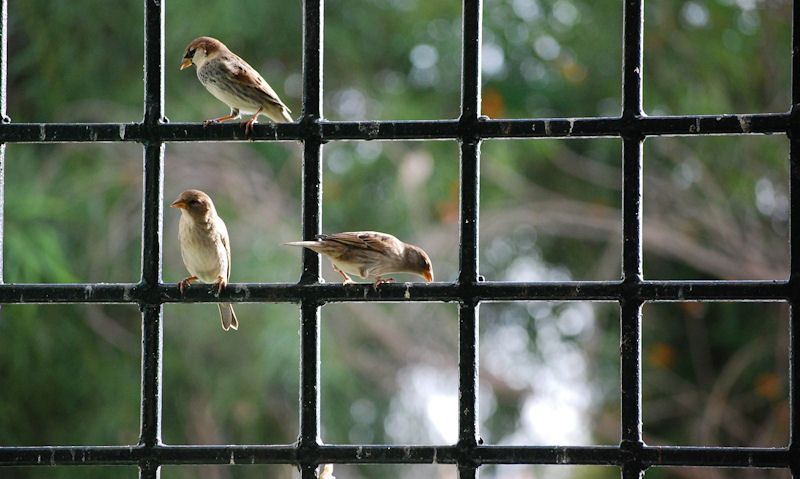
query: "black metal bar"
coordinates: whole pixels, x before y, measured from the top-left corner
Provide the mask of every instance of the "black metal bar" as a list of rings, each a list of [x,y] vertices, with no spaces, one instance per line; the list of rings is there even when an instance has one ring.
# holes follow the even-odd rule
[[[642,136],[640,128],[642,113],[643,0],[624,0],[624,17],[622,130],[623,144],[623,196],[622,200],[623,226],[622,258],[623,284],[621,303],[620,349],[621,361],[621,448],[625,453],[626,460],[622,465],[622,479],[639,479],[643,476],[642,452],[643,444],[642,435],[641,359],[641,283],[643,279],[642,262]]]
[[[304,239],[312,239],[320,233],[322,210],[322,142],[319,122],[322,116],[323,72],[323,30],[324,0],[303,0],[303,117],[301,121],[301,132],[304,144],[302,222],[302,235]],[[317,452],[321,442],[320,426],[320,303],[316,300],[301,300],[300,307],[301,322],[300,327],[301,340],[300,371],[300,433],[297,445],[298,464],[302,479],[316,479]],[[301,283],[318,283],[320,279],[320,259],[318,254],[304,248],[302,256],[303,268]]]
[[[0,125],[8,122],[7,105],[7,70],[8,60],[7,56],[8,24],[8,0],[0,0]],[[6,147],[5,143],[0,143],[0,284],[3,283],[4,273],[4,240],[5,206],[5,159]]]
[[[460,245],[459,265],[460,269],[459,280],[461,284],[475,283],[478,279],[479,221],[479,189],[480,155],[480,141],[467,142],[462,140],[461,146],[460,171]]]
[[[460,206],[459,285],[474,285],[478,280],[479,198],[480,142],[478,127],[478,119],[481,107],[481,60],[482,0],[463,0],[461,102],[461,116],[459,122],[460,144]],[[478,302],[471,300],[461,302],[459,310],[459,434],[457,446],[460,453],[458,461],[458,471],[460,479],[474,479],[477,475],[477,464],[474,452],[479,440],[478,411]]]
[[[319,346],[320,323],[319,319],[320,307],[311,301],[303,301],[301,305],[301,349],[302,353],[300,366],[301,376],[300,403],[300,429],[299,448],[304,449],[316,449],[320,442],[319,421],[320,417],[319,404],[320,400],[319,379],[319,371],[320,353]]]
[[[369,283],[353,284],[343,287],[339,284],[255,283],[231,283],[217,298],[209,285],[195,285],[181,295],[175,283],[166,284],[153,291],[136,284],[0,284],[0,304],[111,303],[127,303],[132,304],[162,302],[216,303],[220,298],[232,302],[299,302],[304,300],[325,302],[365,302],[384,301],[395,302],[466,301],[470,300],[497,301],[533,300],[538,301],[619,301],[623,296],[626,285],[622,282],[585,281],[581,282],[536,282],[524,283],[487,281],[470,285],[466,284],[440,283],[431,284],[413,283],[385,284],[376,289]],[[640,297],[643,301],[662,302],[693,301],[790,301],[792,294],[788,281],[643,281],[640,286]]]
[[[164,33],[164,5],[162,0],[145,0],[144,6],[145,10],[144,15],[145,24],[144,41],[145,84],[144,113],[144,127],[152,127],[162,122],[164,114],[164,48],[165,44]]]
[[[479,318],[477,305],[472,303],[461,304],[459,311],[459,436],[458,445],[460,450],[464,452],[465,460],[472,456],[472,451],[479,441],[478,430],[478,368],[479,360],[478,356],[479,346],[478,324]]]
[[[135,465],[152,458],[163,464],[301,464],[295,447],[291,445],[207,445],[197,446],[175,445],[158,445],[147,449],[141,446],[76,446],[0,447],[0,464],[17,466],[48,465],[66,466],[73,465]],[[685,466],[771,468],[788,468],[791,460],[788,448],[698,447],[645,446],[641,451],[643,467],[658,466]],[[473,450],[472,459],[478,464],[517,464],[624,465],[627,457],[617,446],[494,446],[478,445]],[[376,445],[320,445],[317,452],[319,462],[366,464],[455,464],[464,456],[458,446]]]
[[[163,312],[163,307],[157,294],[162,278],[163,190],[164,145],[161,141],[153,138],[164,117],[164,6],[161,0],[144,0],[144,7],[144,108],[143,129],[148,138],[144,138],[144,177],[141,287],[144,294],[142,305],[142,347],[141,422],[139,443],[144,453],[139,464],[139,479],[155,479],[159,478],[160,464],[152,450],[161,443],[162,395]],[[117,132],[124,138],[126,132],[120,127]]]
[[[789,168],[790,188],[790,277],[789,281],[791,294],[790,307],[789,340],[789,406],[790,410],[789,445],[792,477],[800,477],[800,6],[794,1],[793,8],[792,45],[792,103],[788,133],[790,144]]]
[[[199,123],[171,123],[146,126],[142,123],[13,123],[0,125],[0,143],[141,142],[155,140],[166,142],[248,142],[240,125],[231,122],[204,127]],[[638,132],[645,136],[685,136],[785,134],[790,127],[791,113],[772,113],[768,114],[663,116],[639,117],[636,122]],[[624,133],[623,126],[630,124],[620,118],[491,119],[479,117],[473,135],[481,139],[502,138],[572,138],[619,137]],[[321,120],[313,127],[321,142],[341,140],[437,140],[459,139],[463,136],[460,120],[376,121],[335,121]],[[303,141],[308,135],[307,126],[296,123],[258,123],[256,141]]]

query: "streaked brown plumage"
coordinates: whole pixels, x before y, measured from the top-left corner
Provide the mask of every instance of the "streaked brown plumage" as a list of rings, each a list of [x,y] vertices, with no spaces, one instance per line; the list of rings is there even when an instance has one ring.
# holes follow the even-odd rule
[[[210,93],[231,108],[231,114],[205,121],[204,124],[227,121],[240,118],[241,113],[254,115],[244,123],[246,135],[252,134],[252,126],[260,114],[264,114],[276,122],[292,122],[291,112],[261,75],[245,61],[231,51],[220,41],[210,37],[198,37],[187,46],[181,65],[182,70],[194,64],[197,68],[197,77]]]
[[[366,279],[373,279],[376,285],[386,282],[390,282],[394,280],[383,276],[392,273],[412,273],[422,277],[429,282],[433,281],[432,265],[429,257],[421,248],[401,241],[389,234],[371,231],[362,231],[318,235],[316,241],[302,241],[285,243],[289,245],[305,247],[324,255],[330,259],[334,269],[344,277],[345,283],[353,282],[347,273],[354,274]]]
[[[180,209],[181,215],[179,226],[179,238],[183,262],[191,275],[179,283],[181,293],[193,282],[198,280],[204,283],[214,284],[218,294],[223,291],[230,277],[231,265],[231,254],[229,236],[224,222],[217,214],[211,198],[200,190],[185,190],[170,206]],[[238,321],[230,303],[218,303],[223,330],[238,329]]]

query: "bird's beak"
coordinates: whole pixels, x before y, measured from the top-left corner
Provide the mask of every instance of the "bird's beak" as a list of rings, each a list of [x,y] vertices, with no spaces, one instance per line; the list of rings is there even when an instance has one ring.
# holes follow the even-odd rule
[[[182,70],[189,67],[193,64],[192,59],[188,58],[184,58],[180,66],[180,70]]]
[[[186,202],[180,199],[177,199],[170,205],[171,207],[181,209],[185,209],[186,207]]]
[[[422,275],[426,282],[433,282],[434,278],[433,276],[433,272],[430,270],[426,271],[424,271]]]

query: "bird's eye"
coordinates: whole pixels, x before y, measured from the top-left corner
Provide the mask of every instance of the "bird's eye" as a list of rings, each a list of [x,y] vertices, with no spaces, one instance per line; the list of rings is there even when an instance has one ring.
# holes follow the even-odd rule
[[[185,56],[185,58],[189,58],[190,59],[194,57],[196,50],[195,48],[188,50]]]
[[[193,199],[188,202],[191,205],[195,205],[199,204],[199,201],[195,199]]]

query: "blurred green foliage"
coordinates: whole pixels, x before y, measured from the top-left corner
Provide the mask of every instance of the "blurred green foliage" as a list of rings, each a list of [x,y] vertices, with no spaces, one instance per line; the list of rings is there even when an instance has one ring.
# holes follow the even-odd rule
[[[647,279],[784,279],[788,273],[788,139],[776,137],[650,138],[644,144],[644,259]],[[786,307],[780,304],[679,304],[645,306],[643,357],[644,426],[647,443],[778,446],[788,443]],[[547,140],[484,141],[481,162],[481,274],[490,280],[616,280],[621,276],[621,143],[615,139]],[[619,440],[619,307],[611,303],[497,303],[481,307],[481,427],[487,444],[616,444]],[[137,442],[141,315],[131,306],[3,306],[0,319],[0,445],[131,444]],[[5,158],[4,275],[5,282],[137,282],[141,262],[142,151],[140,145],[13,145],[7,146]],[[324,442],[449,443],[454,441],[457,332],[454,305],[340,304],[322,308],[322,423]],[[170,305],[165,308],[164,441],[173,444],[291,444],[298,434],[298,313],[295,305],[241,305],[239,333],[222,334],[213,305]],[[648,114],[709,114],[789,111],[790,0],[649,0],[645,7],[644,104]],[[493,118],[615,116],[621,111],[622,2],[618,0],[492,0],[484,2],[482,113]],[[143,2],[25,0],[9,4],[9,115],[14,122],[139,121],[142,115]],[[416,119],[459,117],[461,1],[329,0],[325,3],[324,112],[327,119]],[[302,147],[293,143],[167,144],[165,161],[164,280],[172,283],[186,275],[177,247],[177,214],[166,206],[181,190],[192,187],[210,192],[231,233],[234,257],[232,281],[294,282],[300,275],[300,251],[281,244],[299,238]],[[431,255],[438,281],[453,281],[458,271],[458,146],[455,142],[336,142],[324,146],[323,230],[379,229],[424,247]],[[279,0],[166,1],[166,116],[173,121],[199,121],[228,111],[201,87],[192,71],[177,70],[184,48],[194,36],[214,35],[258,69],[298,117],[302,93],[302,3]],[[291,466],[165,466],[164,478],[297,477]],[[334,471],[339,478],[456,477],[452,466],[340,466]],[[617,477],[616,468],[482,467],[481,477]],[[1,475],[14,478],[135,477],[133,468],[10,468]],[[701,477],[695,468],[662,468],[647,472],[654,477]],[[328,281],[339,281],[326,262],[322,273]],[[746,477],[744,472],[726,471],[717,477]]]

